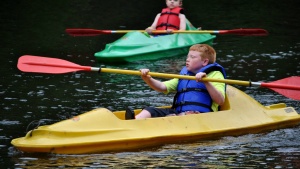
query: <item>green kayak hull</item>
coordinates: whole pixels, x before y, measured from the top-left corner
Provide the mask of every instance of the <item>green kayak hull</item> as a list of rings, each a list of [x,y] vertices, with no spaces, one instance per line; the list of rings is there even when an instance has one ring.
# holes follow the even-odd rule
[[[96,59],[100,62],[131,62],[145,60],[158,60],[164,58],[180,56],[186,55],[188,53],[189,47],[195,44],[200,44],[202,43],[212,45],[215,36],[210,34],[176,34],[166,35],[154,37],[150,37],[141,32],[135,31],[124,34],[124,36],[112,43],[107,44],[104,50],[96,53],[95,54]],[[187,30],[195,30],[197,29],[188,22]]]

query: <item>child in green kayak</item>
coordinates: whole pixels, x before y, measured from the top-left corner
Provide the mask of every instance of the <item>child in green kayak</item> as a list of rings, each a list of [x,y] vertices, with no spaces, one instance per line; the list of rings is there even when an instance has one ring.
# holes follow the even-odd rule
[[[164,8],[161,13],[157,14],[153,23],[150,27],[146,28],[146,30],[150,35],[152,31],[157,30],[166,30],[170,32],[173,30],[186,30],[186,18],[183,11],[183,8],[181,8],[182,4],[182,0],[166,0],[166,2],[167,8]]]
[[[168,109],[149,107],[142,110],[139,114],[134,117],[134,113],[128,109],[126,110],[125,119],[141,119],[153,117],[161,117],[173,115],[182,115],[202,113],[210,112],[214,111],[218,111],[219,106],[224,104],[225,100],[225,91],[226,85],[223,83],[215,82],[201,81],[202,78],[205,77],[217,79],[222,79],[226,78],[226,74],[224,68],[216,62],[216,53],[214,49],[210,46],[205,44],[197,44],[190,47],[189,52],[187,56],[186,62],[186,66],[181,70],[180,74],[183,75],[195,76],[196,80],[174,79],[162,82],[153,78],[148,74],[151,71],[148,69],[141,69],[142,79],[153,89],[159,92],[167,93],[175,91],[177,92],[174,98],[172,108]]]

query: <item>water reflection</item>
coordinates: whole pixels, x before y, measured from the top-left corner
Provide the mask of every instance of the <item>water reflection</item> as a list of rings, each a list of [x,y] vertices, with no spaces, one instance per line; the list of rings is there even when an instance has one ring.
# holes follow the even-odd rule
[[[226,137],[216,140],[203,141],[191,144],[175,145],[167,145],[152,149],[135,152],[130,152],[84,155],[76,155],[30,154],[18,152],[10,146],[8,154],[11,158],[16,168],[55,168],[59,167],[96,168],[109,168],[113,167],[132,168],[132,166],[139,168],[147,167],[160,168],[168,167],[195,168],[236,168],[240,167],[259,168],[276,168],[297,167],[300,156],[298,145],[299,126],[294,128],[278,130],[265,134],[247,135],[239,137]],[[1,120],[0,125],[17,127],[22,130],[15,131],[5,130],[12,133],[19,137],[25,135],[29,124],[36,119],[43,125],[50,124],[71,117],[98,107],[105,107],[111,110],[121,110],[128,106],[138,108],[149,105],[157,106],[170,105],[172,102],[173,94],[165,95],[152,90],[137,76],[123,75],[107,73],[88,73],[83,72],[58,75],[50,75],[20,74],[15,82],[25,84],[19,87],[20,91],[14,90],[7,91],[8,95],[1,104],[9,111],[18,111],[13,115],[15,120]],[[294,65],[298,68],[298,57],[292,57],[293,54],[279,52],[271,54],[238,54],[221,56],[219,62],[225,65],[229,77],[240,80],[267,81],[277,80],[280,76],[287,77],[284,73],[294,71],[287,68],[283,70],[276,67],[289,58],[292,70]],[[100,65],[106,67],[136,70],[146,67],[151,67],[151,70],[156,72],[177,73],[185,62],[185,56],[173,59],[150,62],[135,63],[122,65]],[[289,99],[266,88],[236,86],[265,105],[282,102],[294,107],[299,111],[299,102]],[[9,145],[10,135],[3,135],[0,139],[5,140],[2,149]]]
[[[88,155],[58,155],[24,154],[15,150],[10,143],[11,139],[24,136],[27,130],[38,124],[28,125],[34,121],[42,122],[40,125],[51,124],[99,107],[104,107],[113,111],[123,109],[128,106],[135,108],[140,108],[146,105],[160,106],[172,103],[173,94],[166,95],[155,92],[145,85],[138,76],[83,72],[54,75],[23,73],[16,68],[17,60],[21,55],[28,54],[61,58],[82,65],[137,70],[141,68],[150,68],[153,72],[177,73],[185,63],[185,56],[156,61],[146,61],[115,65],[96,62],[92,53],[102,50],[104,46],[122,35],[107,35],[92,37],[75,38],[68,36],[64,33],[64,28],[87,27],[101,29],[132,29],[143,29],[150,25],[154,16],[165,4],[155,0],[145,6],[145,1],[129,0],[108,1],[92,0],[80,1],[76,0],[68,1],[37,1],[33,3],[17,0],[2,3],[1,18],[2,37],[0,54],[1,72],[0,95],[1,99],[0,140],[0,164],[4,164],[2,168],[64,168],[68,167],[87,168],[134,168],[143,168],[147,167],[164,168],[165,166],[183,168],[299,168],[300,155],[299,144],[300,126],[288,129],[284,129],[262,134],[247,135],[238,137],[226,137],[219,139],[181,145],[168,145],[153,149],[136,152],[98,154]],[[248,28],[258,27],[268,30],[270,34],[265,37],[251,37],[218,35],[213,45],[218,54],[218,60],[226,69],[229,78],[239,80],[248,80],[266,82],[272,81],[300,74],[299,12],[299,6],[297,2],[292,0],[262,1],[227,1],[213,0],[208,3],[201,3],[201,11],[196,1],[185,2],[186,15],[195,26],[200,26],[204,29],[231,29],[243,27]],[[300,113],[300,102],[292,100],[265,88],[235,86],[265,105],[281,102],[293,107]]]
[[[221,139],[215,140],[202,141],[188,144],[173,144],[136,152],[109,153],[103,154],[81,155],[53,155],[29,154],[24,154],[20,156],[14,156],[15,167],[30,168],[55,168],[59,167],[96,168],[109,168],[113,167],[130,168],[162,168],[166,167],[195,168],[237,168],[241,167],[246,168],[295,168],[300,167],[300,149],[297,142],[299,139],[295,141],[296,136],[300,134],[300,128],[296,128],[284,129],[262,134],[253,134],[237,137],[225,137]]]

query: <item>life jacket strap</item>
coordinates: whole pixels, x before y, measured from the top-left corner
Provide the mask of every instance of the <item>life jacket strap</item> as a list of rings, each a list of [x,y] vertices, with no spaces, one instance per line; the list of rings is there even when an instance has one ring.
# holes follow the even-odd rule
[[[184,88],[179,91],[177,92],[180,93],[191,91],[195,91],[207,93],[209,92],[205,89],[193,88]]]
[[[213,111],[211,107],[211,106],[201,103],[197,102],[182,101],[179,103],[175,104],[174,108],[179,107],[177,106],[188,105],[195,105],[207,108],[208,109],[211,111]]]
[[[177,26],[167,23],[162,23],[155,28],[157,28],[166,26],[167,27],[171,27],[175,28],[179,30],[180,28]]]
[[[179,16],[179,13],[169,12],[171,11],[165,11],[167,12],[162,12],[161,15],[166,15],[164,14],[173,15]]]

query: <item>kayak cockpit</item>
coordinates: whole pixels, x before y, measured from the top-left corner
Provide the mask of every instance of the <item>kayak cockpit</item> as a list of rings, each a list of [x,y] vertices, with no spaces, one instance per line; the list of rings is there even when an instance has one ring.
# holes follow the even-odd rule
[[[227,95],[226,93],[225,102],[221,107],[220,105],[220,111],[223,111],[230,110],[230,103]],[[112,113],[117,117],[122,120],[125,120],[125,110],[121,110],[123,111],[116,111]],[[142,110],[143,109],[136,109],[134,110],[135,114],[135,115],[139,114]],[[159,107],[162,108],[169,108],[172,106],[161,106],[163,107]]]

